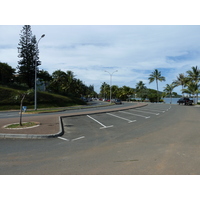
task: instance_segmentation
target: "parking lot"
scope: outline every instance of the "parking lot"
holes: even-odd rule
[[[126,110],[125,111],[109,112],[101,114],[84,115],[80,116],[69,117],[63,118],[63,124],[65,132],[63,136],[58,138],[71,142],[85,140],[91,140],[95,138],[97,140],[115,138],[120,136],[126,134],[127,131],[132,130],[137,127],[143,125],[149,121],[155,120],[159,117],[163,115],[171,109],[171,105],[164,105],[150,104],[144,107]]]
[[[76,115],[62,118],[65,132],[61,137],[44,140],[2,139],[0,149],[1,154],[0,173],[3,174],[74,174],[97,174],[139,174],[143,175],[148,174],[174,174],[200,174],[200,154],[199,156],[200,149],[199,145],[200,141],[199,132],[199,107],[191,106],[184,106],[165,104],[148,104],[147,106],[112,112],[111,111],[99,114],[87,114],[83,115],[74,113]]]

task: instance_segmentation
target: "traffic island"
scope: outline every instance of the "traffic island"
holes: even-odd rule
[[[8,129],[26,129],[38,127],[40,124],[39,122],[23,122],[21,126],[19,123],[6,124],[8,125],[3,126],[3,128]]]

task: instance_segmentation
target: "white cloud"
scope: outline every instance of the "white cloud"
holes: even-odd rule
[[[194,66],[199,65],[200,59],[199,53],[200,45],[200,26],[96,26],[69,26],[65,25],[61,26],[43,26],[31,26],[33,34],[39,39],[41,34],[46,34],[39,44],[41,65],[40,67],[50,72],[60,69],[64,71],[71,70],[77,75],[77,77],[87,84],[94,84],[98,93],[101,83],[105,81],[109,83],[109,75],[104,73],[104,69],[112,71],[119,70],[113,77],[113,84],[121,86],[126,85],[134,88],[136,83],[141,80],[146,83],[148,87],[155,88],[153,83],[148,86],[148,75],[156,68],[160,69],[163,75],[166,76],[166,82],[160,83],[160,87],[161,91],[165,85],[175,79],[178,74],[184,72]],[[6,62],[15,68],[17,65],[18,57],[17,48],[19,40],[19,36],[22,26],[0,26],[0,62]]]

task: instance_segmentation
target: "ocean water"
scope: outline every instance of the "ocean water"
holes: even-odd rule
[[[172,98],[172,99],[171,98],[163,98],[164,102],[165,102],[165,104],[170,104],[170,102],[171,102],[171,104],[177,104],[177,102],[180,98]],[[189,98],[195,102],[196,102],[196,99],[195,98]],[[141,98],[136,98],[136,100],[140,100]],[[200,99],[200,97],[199,98]],[[172,102],[171,101],[172,101]]]
[[[171,104],[177,104],[177,102],[180,98],[173,98],[171,99],[171,98],[163,98],[164,102],[167,104],[170,104],[170,102],[171,102]],[[171,101],[172,101],[172,102]]]
[[[163,98],[163,100],[164,100],[166,104],[170,104],[171,99],[169,98]],[[177,101],[181,98],[172,98],[172,104],[177,104]],[[196,97],[192,98],[193,97],[190,97],[191,101],[192,99],[195,104],[197,101]],[[200,102],[200,95],[198,98],[198,102]]]

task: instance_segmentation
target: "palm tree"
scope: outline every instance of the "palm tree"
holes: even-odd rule
[[[73,72],[69,70],[66,72],[66,81],[63,86],[63,90],[67,93],[73,93],[75,88],[76,88],[75,81],[75,77],[74,72]]]
[[[194,86],[193,84],[190,84],[190,86],[194,87],[195,84],[196,86],[195,85],[196,90],[196,93],[194,95],[196,94],[197,98],[197,103],[198,101],[198,92],[199,94],[198,86],[200,79],[200,71],[197,66],[195,68],[193,65],[192,70],[188,70],[186,73],[188,74],[188,78],[190,82],[194,83]]]
[[[119,87],[117,85],[113,85],[111,89],[112,91],[112,93],[113,99],[118,97],[118,95]]]
[[[161,76],[161,72],[159,71],[157,70],[159,69],[155,69],[150,75],[149,79],[148,77],[149,81],[149,84],[155,81],[156,79],[157,91],[157,103],[159,101],[158,88],[158,81],[162,81],[160,82],[165,81],[165,77],[163,76]]]
[[[124,86],[119,88],[119,93],[118,94],[121,99],[126,100],[127,98],[128,96],[128,99],[130,94],[131,96],[134,92],[133,88],[131,88],[127,86]]]
[[[191,82],[186,86],[188,86],[187,89],[184,89],[182,90],[184,94],[185,93],[194,95],[200,93],[199,86],[200,85],[195,84],[197,83]]]
[[[176,85],[173,83],[171,84],[166,84],[166,87],[164,87],[164,93],[165,91],[166,95],[170,95],[170,105],[172,102],[172,96],[174,93],[173,94],[173,89],[174,89]]]
[[[84,85],[82,81],[79,79],[75,79],[74,84],[76,86],[74,91],[77,96],[83,96],[85,93],[84,89]]]
[[[175,86],[176,87],[181,85],[182,87],[182,91],[183,91],[184,88],[188,82],[188,77],[186,77],[182,72],[181,75],[180,73],[178,77],[177,75],[177,78],[173,83]],[[183,92],[182,92],[182,96],[183,96]]]
[[[136,91],[138,91],[138,92],[144,89],[146,89],[146,87],[144,83],[142,82],[144,81],[139,81],[136,85]]]
[[[65,85],[65,84],[67,80],[67,76],[66,73],[60,70],[57,70],[53,72],[52,75],[52,80],[50,86],[50,88],[53,92],[61,94],[63,93],[63,89],[66,89],[62,87]]]
[[[139,93],[140,93],[141,101],[143,97],[144,99],[147,97],[144,97],[145,93],[145,91],[147,88],[143,82],[144,81],[139,81],[136,85],[136,92]]]
[[[100,89],[100,92],[104,98],[105,100],[106,98],[106,94],[110,93],[107,91],[110,91],[110,89],[109,85],[105,82],[103,82]]]
[[[200,71],[197,66],[196,67],[192,67],[192,70],[188,70],[186,73],[188,74],[188,78],[196,83],[198,83],[200,79]]]

